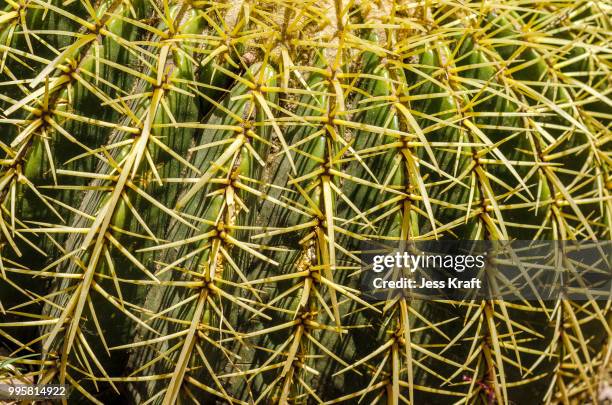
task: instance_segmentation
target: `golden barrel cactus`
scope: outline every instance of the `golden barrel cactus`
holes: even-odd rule
[[[605,1],[335,1],[74,0],[2,0],[0,24],[0,381],[68,385],[68,403],[234,403],[238,404],[383,403],[597,403],[610,366],[610,300],[602,297],[585,300],[422,300],[403,296],[368,301],[359,288],[362,243],[443,239],[609,241],[612,216],[610,164],[611,4]]]

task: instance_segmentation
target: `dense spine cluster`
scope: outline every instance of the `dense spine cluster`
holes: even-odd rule
[[[424,301],[402,296],[384,301],[365,300],[360,291],[362,242],[443,239],[506,240],[609,240],[612,223],[610,26],[611,4],[594,1],[526,1],[422,2],[393,1],[5,0],[0,20],[0,379],[69,384],[72,402],[114,403],[120,397],[129,403],[392,403],[523,403],[596,402],[611,356],[610,300]]]

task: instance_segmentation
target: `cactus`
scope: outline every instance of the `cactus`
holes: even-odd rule
[[[73,403],[329,403],[595,403],[611,364],[609,299],[569,300],[422,300],[405,296],[369,301],[360,289],[362,243],[457,239],[486,240],[609,241],[612,212],[610,165],[610,5],[603,2],[423,2],[124,0],[7,0],[0,15],[0,253],[0,364],[11,364],[27,382],[66,384]]]

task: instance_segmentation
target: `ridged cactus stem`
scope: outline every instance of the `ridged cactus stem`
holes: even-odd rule
[[[27,382],[68,384],[68,402],[173,404],[186,402],[247,404],[370,403],[597,403],[611,356],[610,302],[601,290],[587,291],[583,300],[574,300],[572,281],[605,281],[612,215],[610,160],[610,7],[602,2],[447,1],[418,3],[389,1],[63,0],[7,0],[0,11],[0,190],[0,383],[16,378]],[[371,291],[371,278],[406,277],[418,281],[429,272],[394,266],[390,272],[369,266],[370,248],[407,252],[421,244],[454,243],[464,238],[492,247],[528,241],[524,267],[510,277],[504,270],[520,258],[491,257],[480,274],[486,296],[446,299],[404,293],[384,295]],[[553,270],[562,295],[552,297],[528,274]],[[572,256],[593,245],[603,259]],[[534,250],[544,246],[555,247],[549,256]],[[513,294],[513,299],[492,299],[500,292]]]

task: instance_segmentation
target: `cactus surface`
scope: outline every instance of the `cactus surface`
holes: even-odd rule
[[[608,1],[522,1],[260,0],[3,0],[0,10],[0,341],[0,382],[12,380],[69,386],[68,403],[389,404],[597,403],[610,370],[611,300],[419,300],[404,296],[374,301],[364,299],[358,280],[363,270],[359,252],[363,243],[440,239],[610,241],[612,224],[611,125],[612,112],[611,5]]]

